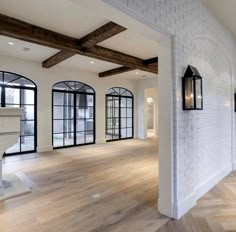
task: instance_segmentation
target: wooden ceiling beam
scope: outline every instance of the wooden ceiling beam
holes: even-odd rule
[[[78,45],[80,46],[81,50],[85,50],[90,48],[103,41],[113,36],[126,30],[127,29],[113,22],[108,22],[108,23],[100,27],[82,38],[78,40]],[[77,54],[77,52],[73,52],[65,50],[62,50],[54,55],[43,62],[42,66],[45,68],[49,68]]]
[[[102,78],[115,75],[120,74],[125,72],[129,72],[130,71],[135,70],[135,68],[131,68],[126,66],[121,66],[123,67],[120,67],[106,71],[102,72],[97,75],[101,78]]]
[[[81,38],[79,43],[82,49],[87,49],[92,47],[103,41],[116,35],[126,30],[127,29],[113,22],[108,22],[108,23],[100,27],[94,31],[90,33],[82,38]]]
[[[79,44],[80,40],[46,29],[33,25],[11,17],[0,14],[0,35],[8,36],[14,38],[37,44],[61,50],[69,51],[71,56],[73,52],[77,54],[117,64],[127,66],[131,68],[138,69],[145,71],[152,72],[156,73],[157,71],[153,66],[148,64],[144,64],[142,59],[132,56],[116,51],[96,45],[91,48],[87,49],[82,49]],[[43,63],[43,67],[50,66],[49,60]],[[61,55],[58,53],[58,57]]]
[[[115,75],[135,70],[135,68],[127,67],[128,66],[124,66],[120,67],[113,69],[102,72],[97,75],[101,78]],[[156,73],[157,75],[158,71],[158,57],[155,57],[150,59],[144,60],[143,59],[143,63],[147,65],[149,65],[150,68],[151,66],[153,70],[152,73]]]

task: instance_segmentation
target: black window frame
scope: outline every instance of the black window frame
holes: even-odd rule
[[[106,142],[109,142],[122,140],[133,139],[134,137],[134,100],[133,93],[127,89],[122,87],[113,87],[108,90],[109,93],[107,94],[106,95],[105,105],[106,109],[106,116],[105,114],[106,120]],[[114,138],[116,139],[112,138],[117,136],[117,135],[113,136],[114,135],[114,131],[118,128],[109,128],[108,125],[108,120],[116,120],[117,117],[112,117],[114,116],[108,118],[108,109],[109,111],[108,100],[110,98],[117,98],[118,100],[118,123],[119,121],[118,129],[118,138]],[[127,122],[129,118],[133,119],[132,120],[132,127],[128,127],[127,124]],[[127,109],[129,109],[131,108],[132,116],[133,117],[127,117]],[[126,99],[126,107],[121,107],[121,103],[122,99]],[[128,107],[127,106],[127,99],[131,99],[132,105],[132,107]],[[126,110],[126,117],[122,117],[122,111],[121,113],[122,108],[125,108]],[[126,129],[126,137],[122,137],[121,129]],[[122,118],[125,118],[126,120],[126,127],[122,127]],[[127,136],[127,129],[131,129],[132,133],[132,135],[131,136]],[[111,131],[112,129],[112,134],[109,135],[112,137],[111,139],[107,139],[108,131]],[[130,94],[130,96],[123,95],[126,93]],[[119,91],[116,90],[119,89]]]
[[[32,135],[22,135],[22,130],[19,137],[20,141],[20,152],[13,152],[9,153],[5,152],[4,155],[5,156],[18,155],[37,152],[36,151],[37,145],[37,86],[34,81],[26,77],[12,72],[4,71],[0,71],[0,77],[2,77],[2,82],[0,78],[0,82],[1,94],[0,92],[1,101],[0,106],[3,107],[8,107],[12,106],[19,105],[19,107],[26,105],[34,106],[34,119],[24,119],[20,121],[33,121],[34,123],[34,134]],[[22,104],[21,99],[21,93],[19,93],[19,104],[13,104],[7,103],[6,105],[6,89],[19,89],[19,91],[24,90],[32,90],[34,93],[34,104]],[[22,137],[34,137],[34,147],[32,150],[22,151]],[[20,79],[24,79],[31,83],[34,87],[27,86],[15,85],[13,84],[9,85],[9,83],[14,83],[14,81]],[[5,83],[5,74],[9,74],[15,76],[15,79],[7,83]]]
[[[53,149],[61,149],[65,148],[83,146],[93,144],[95,144],[96,138],[96,94],[94,89],[90,86],[84,83],[77,81],[63,81],[57,83],[53,85],[52,92],[52,141]],[[59,105],[62,107],[69,107],[73,108],[73,115],[72,119],[65,118],[61,119],[54,119],[54,107],[60,106],[55,104],[54,103],[54,93],[65,93],[72,94],[73,98],[73,105]],[[77,107],[81,109],[85,109],[89,107],[93,108],[93,116],[91,119],[93,119],[93,130],[89,130],[79,131],[77,129],[77,120],[78,118],[76,113],[77,111]],[[73,131],[67,132],[65,132],[63,127],[63,132],[59,133],[54,133],[54,121],[57,120],[62,120],[60,121],[71,120],[73,123]],[[82,107],[77,106],[77,97],[79,95],[83,95],[86,99],[88,95],[89,96],[93,96],[93,106],[80,106]],[[55,146],[54,141],[54,135],[56,134],[63,134],[63,146]],[[68,133],[73,134],[73,144],[69,145],[65,145],[65,134],[70,134]],[[79,132],[83,133],[85,143],[78,144],[77,141],[77,133],[80,133]],[[82,87],[78,89],[74,88],[72,88],[66,84],[68,83],[68,82],[77,84],[81,84]],[[88,132],[92,133],[93,137],[93,141],[87,143],[86,140],[86,135]],[[56,86],[60,84],[64,84],[69,87],[67,88],[69,89],[56,89]],[[83,89],[84,87],[88,88],[94,92],[86,92],[79,89]],[[91,118],[83,117],[85,118],[81,118],[85,123],[87,119]],[[84,125],[85,128],[86,123]]]

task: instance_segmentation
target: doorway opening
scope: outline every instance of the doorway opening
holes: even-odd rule
[[[145,89],[145,100],[146,104],[145,111],[146,118],[145,122],[146,126],[146,136],[147,138],[151,138],[157,136],[158,134],[158,112],[157,93],[157,88],[147,88],[149,89]]]

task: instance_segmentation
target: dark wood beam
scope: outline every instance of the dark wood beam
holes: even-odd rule
[[[108,23],[104,25],[92,32],[85,36],[79,40],[78,39],[78,44],[81,48],[82,50],[84,49],[88,49],[105,40],[113,36],[126,30],[127,29],[113,22],[108,22]],[[49,68],[77,54],[76,52],[72,53],[72,52],[65,50],[63,50],[49,58],[43,62],[42,66],[45,68]]]
[[[63,51],[60,51],[51,57],[44,61],[43,60],[42,67],[47,68],[49,68],[69,58],[75,55],[76,54],[75,52],[67,51],[61,50]]]
[[[4,15],[0,14],[0,34],[14,38],[30,42],[57,49],[62,50],[70,51],[70,52],[89,57],[99,59],[105,61],[114,63],[145,71],[157,73],[156,72],[155,68],[150,65],[143,64],[143,60],[139,58],[99,46],[95,46],[86,50],[82,49],[79,44],[79,40],[59,33],[30,24]],[[44,65],[48,65],[47,61]]]
[[[122,67],[117,68],[105,71],[98,74],[99,77],[101,78],[115,75],[130,71],[135,70],[135,68],[131,68],[126,66],[122,66]],[[158,71],[158,64],[157,66],[158,61],[158,57],[155,57],[150,59],[144,60],[143,59],[143,63],[147,65],[149,65],[149,67],[151,67],[155,70],[151,73],[156,73],[157,75]]]
[[[113,22],[108,22],[108,23],[104,25],[92,32],[80,39],[80,46],[85,49],[86,49],[90,48],[107,39],[126,30],[127,29]]]
[[[106,71],[100,73],[97,75],[101,78],[115,75],[130,71],[134,70],[136,69],[125,66],[121,66],[123,67],[120,67]]]

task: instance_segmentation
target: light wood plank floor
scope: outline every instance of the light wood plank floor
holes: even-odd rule
[[[158,173],[157,138],[152,138],[147,141],[133,140],[129,140],[109,143],[102,145],[94,145],[58,150],[47,153],[9,157],[5,158],[4,173],[16,173],[26,184],[32,188],[32,193],[0,203],[0,232],[85,232],[89,231],[96,232],[136,232],[140,231],[155,232],[165,224],[169,219],[164,216],[160,215],[157,210],[158,186]]]
[[[102,145],[95,145],[59,150],[49,153],[7,157],[4,166],[4,173],[16,173],[26,184],[32,188],[32,193],[0,203],[0,232],[123,232],[209,232],[236,231],[236,172],[232,173],[198,201],[198,203],[192,210],[179,220],[170,220],[157,212],[158,181],[158,174],[157,139],[153,138],[146,141],[131,140],[109,143]]]

